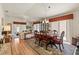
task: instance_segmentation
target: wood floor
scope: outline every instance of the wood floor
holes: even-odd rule
[[[32,44],[33,43],[31,40],[21,40],[22,39],[16,38],[16,39],[12,39],[12,41],[8,45],[7,44],[3,44],[3,46],[2,46],[3,48],[0,50],[0,53],[1,55],[5,55],[5,54],[8,55],[9,54],[9,55],[42,55],[45,54],[46,55],[46,54],[49,55],[49,53],[47,52],[47,50],[42,49],[42,47],[41,48],[34,44]],[[74,49],[75,49],[75,47],[71,45],[69,45],[64,43],[64,47],[66,47],[63,50],[64,55],[73,55]],[[54,49],[54,47],[52,49]],[[52,54],[53,56],[54,54]],[[5,47],[6,47],[6,48]],[[48,53],[48,54],[47,53]],[[58,55],[58,54],[57,54]]]
[[[38,55],[38,53],[33,50],[28,44],[28,42],[27,44],[25,40],[23,40],[16,38],[17,39],[13,39],[11,43],[11,54],[14,55]]]

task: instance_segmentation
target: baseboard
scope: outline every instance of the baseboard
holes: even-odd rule
[[[64,41],[63,42],[67,44],[72,45],[70,42]]]

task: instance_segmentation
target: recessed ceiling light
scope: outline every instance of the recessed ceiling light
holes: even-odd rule
[[[6,13],[8,13],[8,10],[5,10]]]
[[[49,5],[48,8],[51,8]]]

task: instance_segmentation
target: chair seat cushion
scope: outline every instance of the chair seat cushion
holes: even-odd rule
[[[54,43],[57,44],[62,44],[64,42],[62,40],[57,38],[57,36],[54,36],[51,38]]]
[[[60,39],[56,39],[54,42],[57,44],[62,44],[64,42]]]

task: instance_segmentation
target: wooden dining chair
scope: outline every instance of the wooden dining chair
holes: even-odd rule
[[[42,39],[41,37],[42,41],[41,39],[42,44],[45,44],[45,48],[47,51],[47,48],[50,43],[50,37],[47,35],[42,35]]]
[[[36,36],[38,36],[37,33],[39,31],[35,30],[34,33],[35,43],[36,45],[38,37]]]
[[[59,45],[60,52],[61,50],[62,52],[61,46],[61,44],[64,50],[63,42],[63,38],[65,33],[66,32],[62,31],[60,38],[58,38],[55,36],[53,36],[52,40],[53,46],[54,44],[57,49],[56,43],[58,45]]]

